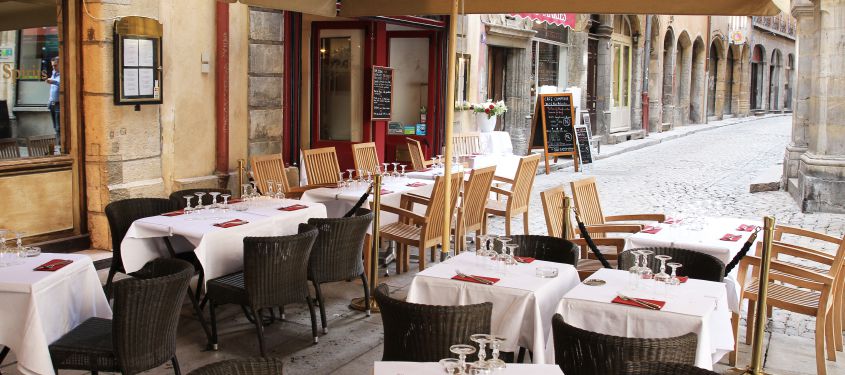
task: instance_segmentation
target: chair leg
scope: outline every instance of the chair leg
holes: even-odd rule
[[[321,291],[320,284],[316,280],[312,280],[313,285],[315,289],[316,296],[319,303],[319,305],[323,334],[327,334],[328,331],[327,326],[327,321],[324,302],[323,297]]]
[[[367,276],[365,274],[361,274],[360,276],[363,286],[364,292],[365,304],[366,314],[368,317],[371,316],[371,305],[369,285]]]
[[[202,295],[204,283],[204,270],[200,267],[197,274],[198,275],[196,291],[195,292],[195,297],[197,301],[200,301]]]
[[[174,356],[171,360],[174,372],[175,375],[181,375],[181,370],[178,361],[177,357],[174,354]]]
[[[263,327],[263,323],[261,318],[262,314],[262,309],[258,309],[254,311],[256,319],[255,320],[255,324],[257,331],[259,342],[259,346],[261,357],[266,357],[265,345]],[[311,303],[309,297],[309,306]]]
[[[830,312],[824,313],[827,315],[825,327],[825,333],[826,347],[827,359],[831,361],[836,361],[836,353],[835,340],[833,335],[834,333],[834,315],[832,309]]]
[[[728,362],[730,366],[736,366],[737,357],[739,340],[739,320],[740,316],[736,313],[732,313],[731,321],[732,327],[732,331],[734,334],[734,342],[733,351],[730,352]]]
[[[751,345],[752,339],[753,337],[756,307],[756,301],[749,299],[748,306],[747,316],[746,321],[746,330],[745,345]]]
[[[525,357],[526,351],[527,350],[523,347],[519,347],[519,349],[515,363],[520,364],[518,363],[523,363]]]
[[[820,312],[816,318],[815,346],[817,370],[817,375],[826,375],[825,346],[825,326],[826,324],[824,312]]]
[[[213,350],[218,350],[218,336],[217,329],[216,308],[216,304],[212,301],[209,305],[210,316],[211,322],[211,338],[209,343],[209,347]]]
[[[430,257],[430,262],[433,263],[436,261],[436,246],[429,249],[431,250],[429,255]]]
[[[312,328],[313,342],[315,344],[319,343],[318,342],[317,327],[316,316],[313,304],[311,300],[310,296],[306,298],[310,313],[311,319]]]
[[[419,271],[423,271],[425,268],[426,259],[425,256],[425,249],[423,246],[423,244],[419,244],[418,249],[418,259]]]
[[[188,293],[188,297],[191,302],[193,308],[199,322],[203,330],[206,335],[208,341],[210,341],[211,333],[206,322],[201,308],[197,300],[193,294]],[[211,347],[206,348],[211,350]]]
[[[529,234],[529,218],[528,213],[527,211],[523,213],[523,224],[524,234],[527,235]]]

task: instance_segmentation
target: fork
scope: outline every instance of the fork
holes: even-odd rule
[[[493,283],[494,282],[484,279],[475,276],[462,273],[460,270],[456,269],[455,271],[458,276],[460,277],[469,278],[486,285],[492,285]]]

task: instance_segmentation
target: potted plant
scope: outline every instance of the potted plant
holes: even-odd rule
[[[493,102],[490,100],[484,103],[473,104],[470,108],[476,115],[476,121],[480,132],[492,132],[495,127],[497,118],[503,115],[508,109],[504,102],[504,101]]]

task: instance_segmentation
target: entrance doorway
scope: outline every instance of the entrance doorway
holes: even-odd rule
[[[490,46],[488,49],[488,70],[487,83],[488,91],[487,98],[495,102],[505,99],[505,83],[507,68],[508,48]]]
[[[780,102],[780,90],[781,62],[781,54],[779,50],[775,49],[772,53],[769,76],[769,97],[770,103],[769,108],[773,111],[777,111],[781,109]]]
[[[590,116],[591,130],[591,134],[597,134],[596,102],[597,63],[598,40],[594,38],[590,38],[588,41],[588,53],[587,76],[586,102],[587,110]]]
[[[614,19],[614,28],[611,37],[612,44],[611,51],[612,76],[611,107],[611,117],[610,132],[621,132],[630,130],[631,126],[631,77],[633,48],[631,23],[628,16],[616,15]]]
[[[751,93],[750,98],[751,104],[751,108],[758,110],[763,109],[763,86],[764,76],[763,49],[761,45],[756,45],[753,50],[751,62]]]
[[[734,60],[733,49],[730,45],[727,50],[725,76],[725,91],[723,113],[724,115],[732,114],[733,110],[732,103],[733,98],[734,76]]]

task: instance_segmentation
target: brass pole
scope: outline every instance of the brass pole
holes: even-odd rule
[[[449,203],[451,200],[451,174],[452,142],[454,114],[455,92],[455,75],[457,32],[458,0],[451,0],[452,5],[450,21],[448,52],[446,99],[445,118],[445,130],[444,135],[445,139],[444,166],[444,184],[445,192],[444,197],[445,209],[443,213],[444,216],[442,236],[443,240],[442,249],[442,255],[443,259],[449,252],[449,240],[451,232],[451,218],[452,210]]]
[[[238,185],[236,188],[239,192],[244,183],[245,166],[246,160],[244,159],[238,159]]]
[[[755,326],[751,352],[752,356],[749,372],[754,375],[758,375],[763,374],[762,370],[763,364],[763,346],[766,323],[767,323],[767,304],[768,280],[770,268],[772,244],[774,239],[775,217],[768,216],[764,218],[764,235],[760,270],[758,296],[757,301],[755,321],[754,322]]]
[[[354,298],[350,304],[350,308],[361,311],[366,311],[368,316],[373,312],[380,312],[375,300],[372,296],[378,284],[378,266],[380,243],[380,201],[382,182],[382,174],[376,174],[373,178],[373,185],[372,190],[373,198],[371,207],[373,212],[371,249],[364,249],[370,252],[369,259],[369,265],[364,267],[370,272],[367,276],[371,295],[370,300],[370,309],[366,309],[365,298]]]
[[[571,202],[571,198],[567,196],[563,196],[563,212],[561,237],[564,239],[568,240],[572,238],[570,231],[572,227],[571,224],[571,217],[570,215],[572,207]]]

